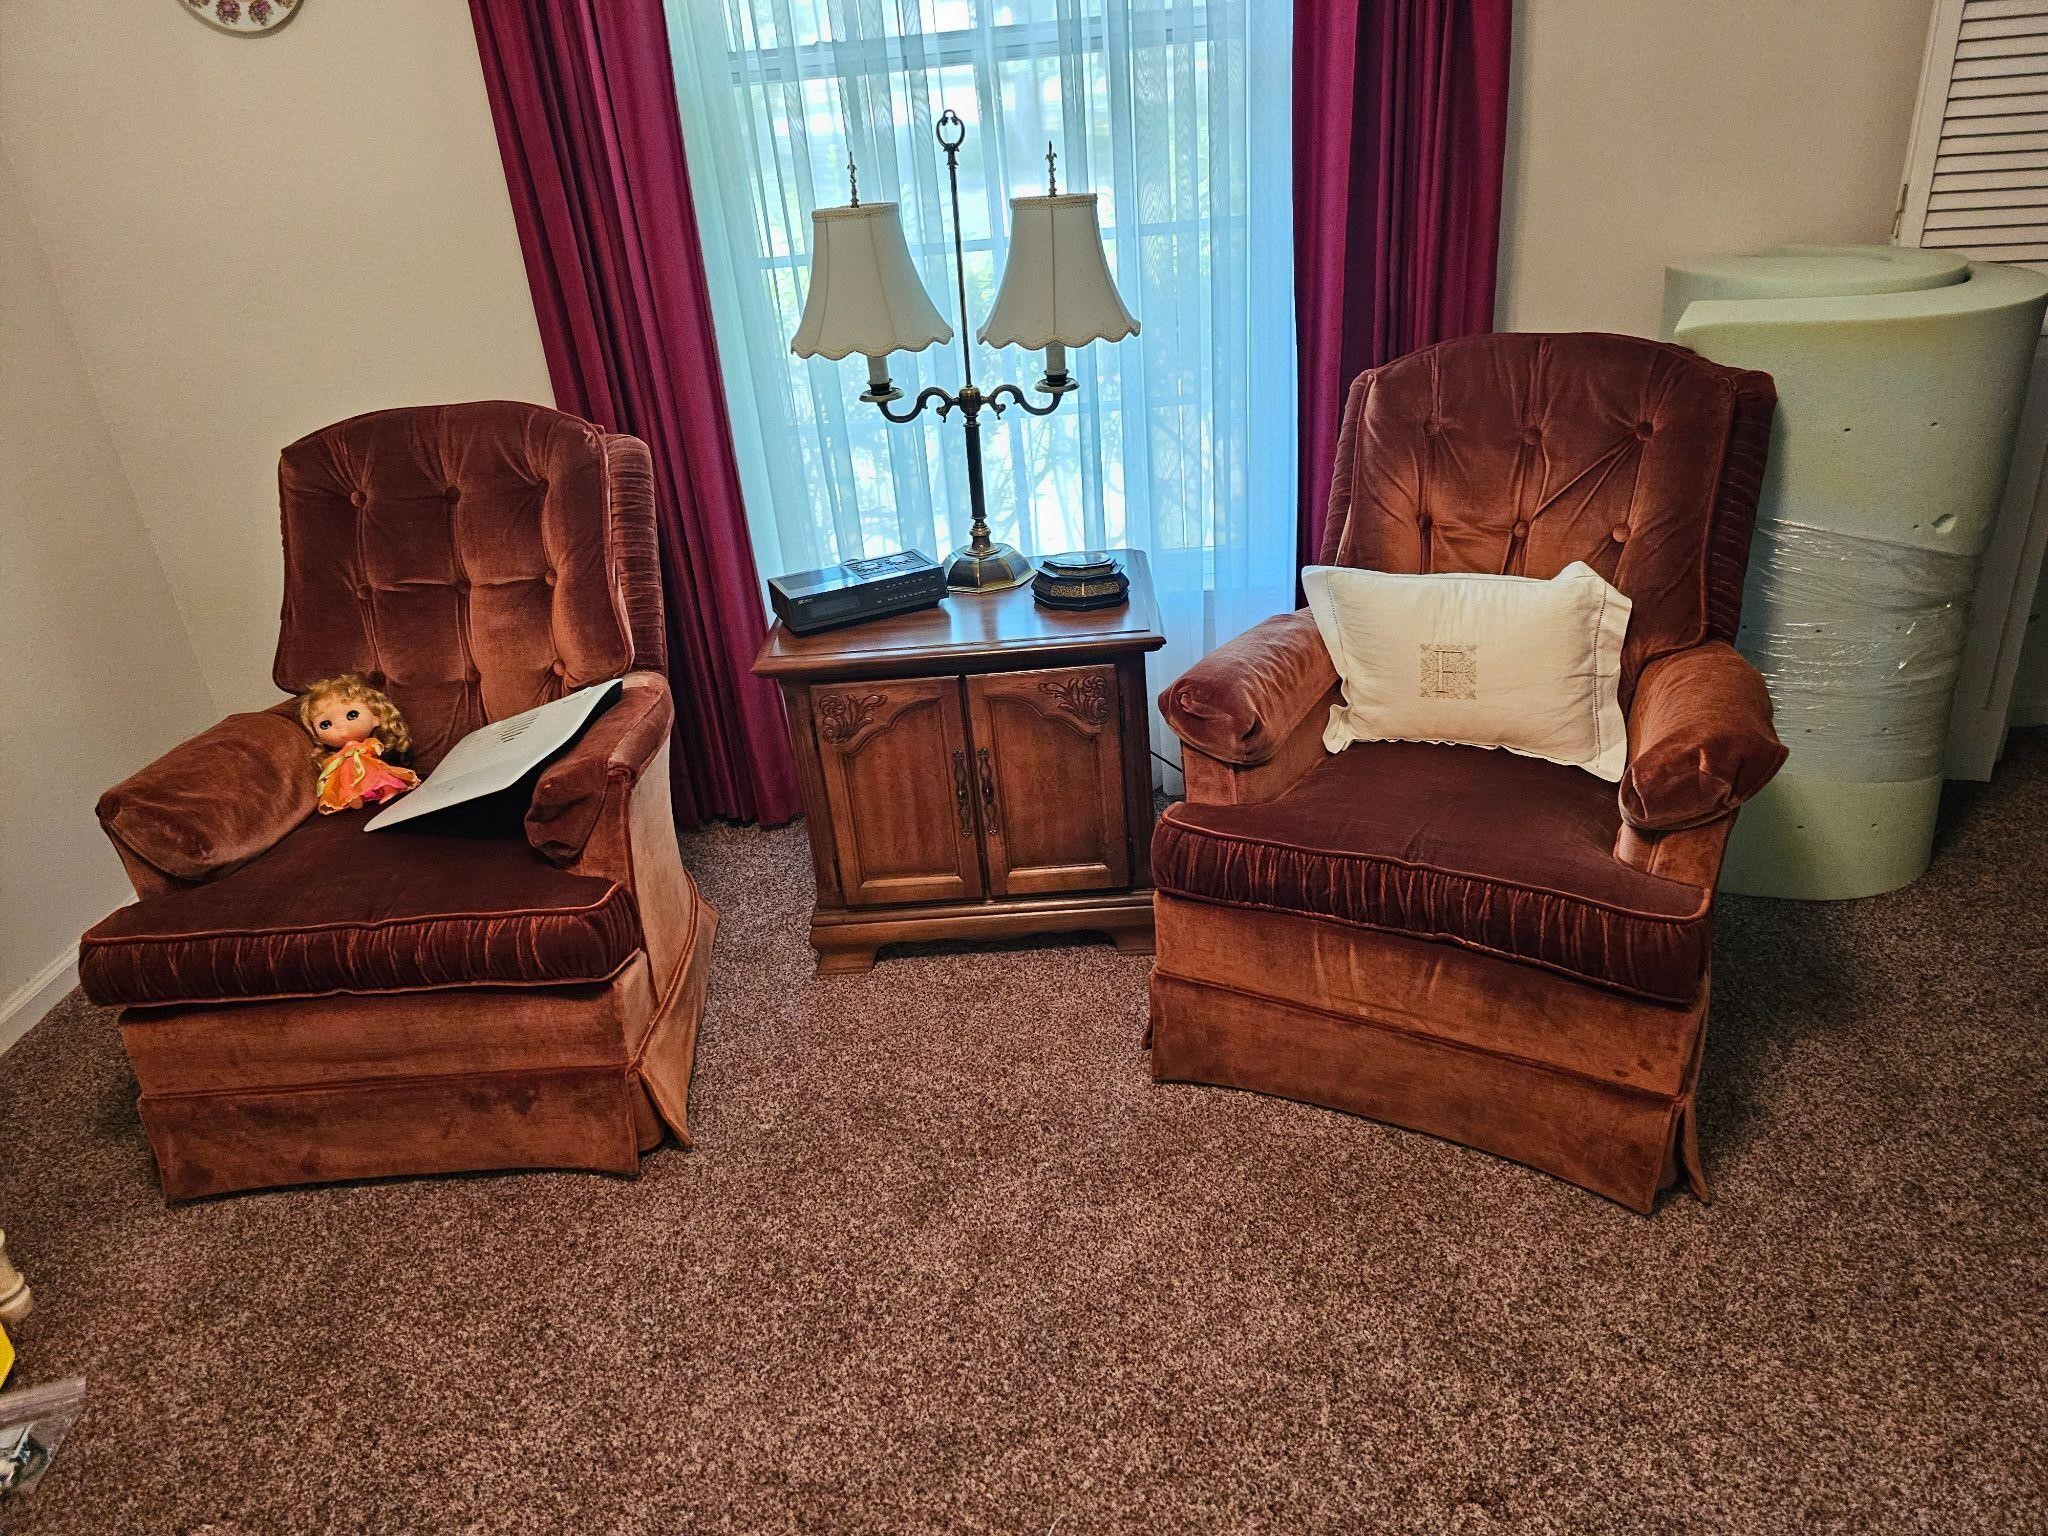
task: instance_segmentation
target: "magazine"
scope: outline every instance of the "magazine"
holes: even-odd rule
[[[364,831],[381,830],[506,789],[565,748],[589,720],[621,690],[621,680],[614,679],[577,690],[531,710],[479,727],[455,745],[428,777],[412,790],[391,802],[366,823]]]

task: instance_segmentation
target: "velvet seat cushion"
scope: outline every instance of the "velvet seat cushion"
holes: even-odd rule
[[[1627,866],[1612,856],[1621,817],[1613,787],[1579,769],[1482,748],[1405,742],[1370,742],[1328,757],[1278,800],[1259,804],[1175,804],[1158,825],[1153,848],[1154,879],[1160,890],[1198,900],[1314,916],[1466,947],[1664,1003],[1689,1004],[1701,993],[1710,947],[1710,891]]]
[[[368,811],[310,818],[265,854],[211,883],[149,898],[116,911],[81,940],[80,971],[84,990],[96,1004],[141,1006],[494,985],[535,986],[602,980],[618,972],[642,946],[640,919],[631,891],[611,881],[557,870],[527,844],[515,814],[505,827],[480,828],[444,813],[435,829],[364,833]]]

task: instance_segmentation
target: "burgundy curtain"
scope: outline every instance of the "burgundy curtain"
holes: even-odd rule
[[[1438,340],[1492,330],[1509,74],[1512,0],[1295,0],[1293,123],[1301,483],[1299,547],[1304,564],[1319,556],[1341,410],[1349,384],[1361,371]]]
[[[766,626],[744,515],[684,154],[661,0],[471,0],[471,10],[510,193],[558,408],[644,439],[652,455],[668,627],[669,671],[678,716],[671,768],[676,818],[687,825],[711,817],[782,823],[799,811],[795,773],[774,690],[749,671]]]

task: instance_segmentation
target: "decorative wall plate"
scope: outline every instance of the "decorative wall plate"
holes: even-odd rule
[[[277,30],[296,14],[304,0],[174,0],[180,8],[217,30],[236,35],[257,35]]]

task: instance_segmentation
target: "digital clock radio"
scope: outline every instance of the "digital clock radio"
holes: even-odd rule
[[[773,577],[768,582],[773,610],[788,630],[801,636],[869,619],[903,613],[935,605],[947,594],[943,570],[919,551],[902,551],[891,554],[849,561],[825,568]]]

